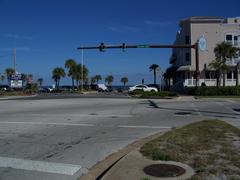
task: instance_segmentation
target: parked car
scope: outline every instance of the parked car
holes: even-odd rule
[[[129,88],[129,92],[137,91],[140,90],[138,91],[151,92],[158,92],[158,89],[154,87],[149,87],[146,85],[139,84],[141,85],[137,85],[130,87]]]
[[[160,86],[156,84],[150,84],[146,85],[149,87],[153,87],[158,89],[159,92],[160,90]]]
[[[50,86],[43,86],[39,88],[39,92],[44,93],[49,93],[53,92],[53,88]]]
[[[9,85],[0,85],[0,91],[11,91],[11,89]]]
[[[108,92],[109,91],[106,85],[104,84],[97,84],[97,90],[100,92]]]

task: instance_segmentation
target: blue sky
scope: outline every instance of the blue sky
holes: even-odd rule
[[[187,0],[79,0],[0,0],[0,73],[2,74],[7,67],[13,67],[12,52],[13,47],[17,49],[17,72],[33,74],[36,79],[40,77],[44,77],[44,84],[52,84],[51,75],[52,69],[56,67],[64,67],[64,63],[67,59],[72,58],[81,63],[81,53],[76,48],[82,46],[94,46],[99,45],[102,41],[106,44],[120,44],[124,42],[128,44],[172,44],[175,38],[176,33],[179,28],[178,25],[179,20],[192,16],[210,16],[233,17],[240,16],[239,12],[240,0],[230,0],[226,1],[214,0],[203,0],[199,1]],[[102,53],[96,50],[84,51],[84,64],[90,69],[90,77],[100,73],[103,77],[110,74],[115,76],[114,84],[120,84],[120,77],[129,76],[129,84],[133,84],[140,83],[143,77],[146,83],[150,83],[153,81],[152,74],[149,70],[149,66],[154,63],[159,65],[162,69],[166,69],[169,65],[170,49],[127,49],[126,53],[120,50],[107,50],[107,52]],[[65,78],[61,84],[71,84],[70,79]]]

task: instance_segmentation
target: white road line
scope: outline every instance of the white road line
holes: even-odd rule
[[[163,126],[137,126],[123,125],[119,125],[116,127],[125,128],[139,128],[154,129],[169,129],[173,127]]]
[[[94,125],[95,124],[85,124],[69,123],[59,123],[43,122],[16,122],[8,121],[10,122],[4,121],[0,121],[0,124],[11,124],[34,125],[47,125],[64,126],[77,126],[90,127],[94,127],[99,126],[98,124]],[[101,125],[101,127],[108,127],[112,128],[116,127],[123,128],[138,128],[155,129],[169,129],[173,127],[165,126],[152,126],[136,125]]]
[[[43,122],[16,122],[8,121],[10,122],[4,121],[0,121],[0,124],[19,124],[34,125],[50,125],[65,126],[84,126],[91,127],[96,125],[93,124],[85,124],[69,123],[59,123]]]
[[[0,157],[0,167],[8,167],[16,169],[26,170],[43,172],[60,174],[69,175],[73,175],[82,168],[81,166],[77,165],[68,164],[58,163],[49,162],[37,161],[20,159],[3,157]]]

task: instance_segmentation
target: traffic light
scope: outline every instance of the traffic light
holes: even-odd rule
[[[125,52],[126,50],[126,44],[124,42],[122,45],[122,51]]]
[[[106,51],[104,43],[102,42],[99,47],[99,49],[101,52],[105,52]]]

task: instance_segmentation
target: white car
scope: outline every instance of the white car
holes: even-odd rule
[[[158,92],[158,89],[154,87],[149,87],[145,85],[139,84],[141,85],[137,85],[130,87],[129,88],[129,92],[137,91],[138,90],[146,92]]]
[[[100,92],[107,92],[108,90],[107,86],[104,84],[97,84],[97,90]]]

